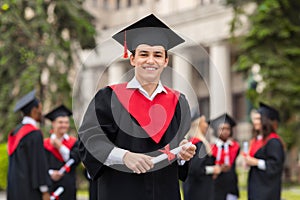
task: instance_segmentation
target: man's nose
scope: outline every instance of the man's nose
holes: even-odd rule
[[[151,64],[154,63],[154,56],[153,55],[149,55],[147,61],[147,63]]]

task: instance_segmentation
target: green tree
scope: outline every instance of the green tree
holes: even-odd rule
[[[248,18],[249,26],[248,32],[243,36],[236,39],[240,45],[240,54],[237,62],[235,65],[237,70],[243,71],[248,75],[252,76],[252,72],[253,66],[260,66],[260,70],[258,73],[262,78],[258,85],[263,85],[260,91],[249,87],[248,96],[253,103],[256,104],[261,101],[271,104],[280,110],[283,132],[283,136],[289,147],[296,141],[297,133],[299,134],[300,92],[300,28],[299,12],[300,8],[300,1],[288,0],[248,0],[244,1],[238,0],[228,0],[227,3],[234,7],[235,17],[232,23],[232,32],[235,36],[235,31],[244,25],[238,20],[243,14]],[[253,12],[247,14],[243,8],[245,8],[245,3],[254,3],[256,6]]]
[[[71,90],[70,81],[68,81],[68,75],[74,68],[72,56],[76,55],[76,49],[94,48],[95,44],[95,29],[92,23],[94,18],[83,9],[83,0],[73,0],[69,1],[61,0],[4,0],[0,2],[0,92],[0,115],[2,119],[0,122],[0,132],[2,139],[6,139],[7,133],[15,126],[19,117],[12,112],[14,106],[17,98],[34,89],[38,90],[38,95],[42,101],[47,100],[48,104],[53,105],[59,103],[64,103],[71,108]]]

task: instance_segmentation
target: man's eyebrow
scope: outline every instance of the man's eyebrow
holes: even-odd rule
[[[153,53],[158,54],[163,54],[164,53],[163,50],[154,50]],[[148,53],[152,51],[146,50],[139,50],[138,53]]]
[[[144,50],[140,50],[139,53],[148,53],[150,51]]]

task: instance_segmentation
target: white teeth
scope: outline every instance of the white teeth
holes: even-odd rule
[[[150,67],[145,67],[146,71],[147,70],[153,71],[157,69],[156,68]]]

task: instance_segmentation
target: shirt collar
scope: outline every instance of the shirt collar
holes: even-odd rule
[[[162,84],[160,80],[157,87],[151,96],[148,95],[148,94],[141,85],[136,78],[135,76],[131,81],[129,81],[126,87],[126,88],[137,89],[138,89],[140,93],[144,95],[144,96],[150,100],[153,100],[156,95],[163,92],[167,93],[167,91]]]
[[[32,118],[28,116],[24,116],[23,121],[22,119],[22,124],[30,124],[36,127],[37,127],[37,122]]]
[[[70,137],[69,136],[66,132],[61,139],[62,141],[62,139],[69,140]],[[56,138],[56,134],[54,133],[52,133],[50,137],[52,138],[50,139],[55,139]]]
[[[232,141],[233,140],[229,139],[225,142],[224,142],[220,139],[219,138],[217,139],[216,140],[215,144],[219,147],[220,147],[225,144],[232,145]]]

